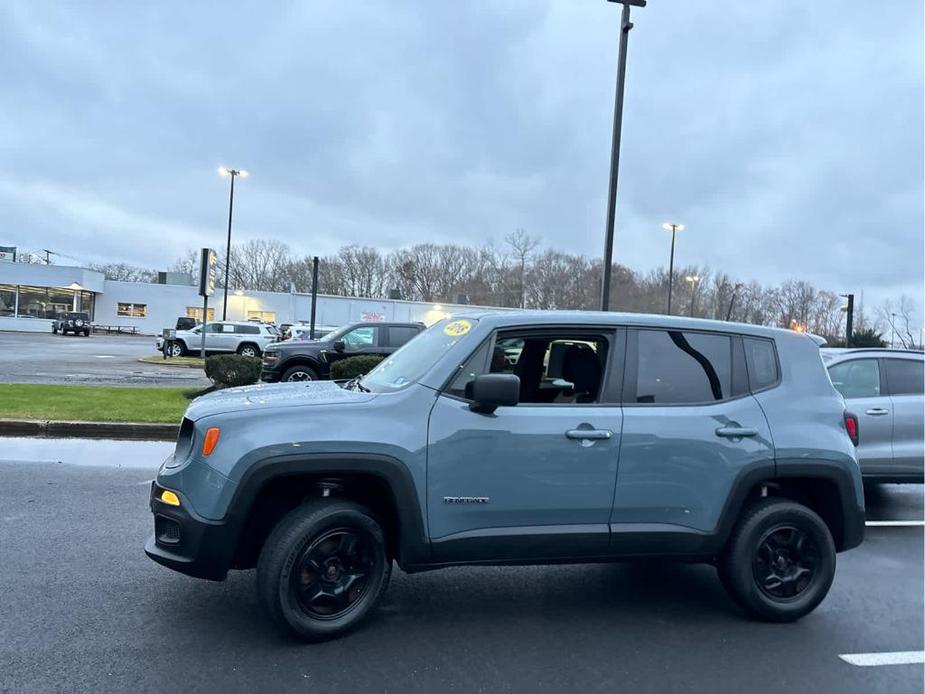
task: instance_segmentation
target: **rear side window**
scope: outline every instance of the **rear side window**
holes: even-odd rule
[[[833,385],[846,399],[855,398],[877,397],[881,395],[880,382],[880,371],[877,359],[857,359],[839,363],[829,368],[829,375]]]
[[[260,334],[260,327],[257,325],[238,325],[234,327],[236,333],[243,334]]]
[[[885,367],[888,387],[890,395],[922,395],[925,390],[925,362],[920,360],[904,359],[885,359]]]
[[[418,329],[412,327],[402,326],[393,326],[388,328],[388,343],[390,347],[396,348],[403,345],[418,334]]]
[[[670,330],[639,330],[638,335],[635,402],[642,404],[669,404],[702,403],[726,399],[732,396],[732,339],[726,335],[711,334]]]
[[[750,387],[752,391],[756,391],[768,388],[776,384],[779,378],[778,364],[773,341],[764,339],[747,337],[743,339]]]

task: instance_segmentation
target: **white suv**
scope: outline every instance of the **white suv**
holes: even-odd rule
[[[254,322],[225,322],[208,322],[205,327],[205,348],[207,352],[235,352],[245,356],[260,357],[266,346],[279,340],[279,334],[275,326]],[[202,343],[202,325],[189,330],[177,330],[175,338],[169,346],[169,356],[183,356],[189,353],[198,353]],[[156,351],[163,352],[163,337],[158,337],[156,341]]]

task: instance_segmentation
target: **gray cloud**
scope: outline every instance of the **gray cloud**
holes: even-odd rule
[[[27,248],[48,247],[79,258],[119,260],[162,267],[187,247],[220,244],[225,221],[226,182],[214,173],[223,162],[252,170],[236,201],[237,238],[276,237],[302,252],[327,253],[350,241],[389,248],[425,240],[483,242],[523,226],[550,245],[595,256],[601,251],[619,8],[604,1],[468,3],[364,2],[170,6],[19,2],[0,7],[0,58],[8,71],[0,87],[0,204],[4,225],[0,240]],[[877,7],[837,2],[705,3],[654,0],[633,15],[616,245],[616,259],[642,271],[665,263],[668,248],[661,222],[672,218],[688,225],[678,245],[679,262],[709,265],[740,277],[771,282],[800,276],[832,290],[861,292],[872,302],[905,292],[921,298],[923,275],[923,50],[921,2],[900,0]]]

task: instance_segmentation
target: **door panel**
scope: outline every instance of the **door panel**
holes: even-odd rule
[[[572,556],[604,552],[608,544],[608,526],[617,467],[622,419],[620,406],[586,405],[521,405],[498,408],[492,415],[474,414],[463,400],[441,395],[436,401],[429,421],[428,476],[428,521],[436,559],[449,561],[475,551],[481,560],[516,559],[520,556]]]
[[[756,465],[773,463],[774,453],[769,428],[759,405],[751,395],[711,405],[656,407],[625,407],[619,469],[611,524],[645,523],[679,525],[705,532],[714,530],[733,483],[743,469]]]
[[[923,395],[897,395],[890,398],[893,410],[893,459],[892,472],[898,475],[922,476],[925,471],[925,416],[923,416]]]

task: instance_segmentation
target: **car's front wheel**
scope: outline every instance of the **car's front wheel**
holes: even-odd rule
[[[263,546],[257,566],[257,594],[275,625],[305,641],[318,641],[338,636],[355,627],[374,609],[387,587],[391,572],[391,561],[386,551],[385,537],[379,524],[367,509],[353,502],[324,499],[303,504],[286,515],[272,531]]]
[[[318,380],[318,374],[311,367],[300,365],[296,365],[286,370],[282,376],[281,381],[288,382],[297,382]]]
[[[780,622],[793,621],[806,615],[818,606],[826,596],[834,578],[836,561],[834,541],[826,524],[816,513],[804,505],[784,499],[767,499],[749,508],[734,529],[725,553],[717,566],[723,585],[734,599],[751,614],[760,619]]]

